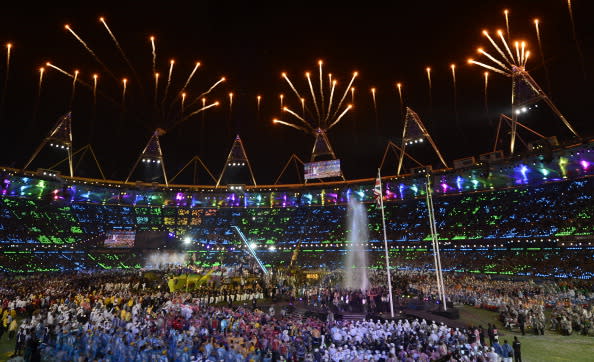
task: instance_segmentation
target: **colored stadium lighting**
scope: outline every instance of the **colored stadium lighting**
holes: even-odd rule
[[[456,181],[456,185],[458,190],[462,190],[463,178],[461,176],[457,176]]]
[[[587,171],[590,165],[590,163],[588,161],[584,160],[583,159],[580,163],[584,171]]]
[[[184,244],[188,245],[189,244],[191,243],[192,239],[188,236],[186,236],[183,240]]]

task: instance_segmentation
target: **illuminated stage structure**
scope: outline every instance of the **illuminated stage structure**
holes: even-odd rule
[[[297,129],[314,136],[314,143],[311,154],[310,162],[314,162],[321,159],[328,160],[338,160],[327,135],[328,131],[340,122],[353,106],[349,104],[345,106],[345,100],[358,73],[354,72],[352,77],[339,100],[335,100],[336,89],[338,81],[332,78],[332,74],[328,73],[328,81],[325,80],[322,67],[324,62],[318,60],[319,76],[319,86],[314,86],[314,82],[318,85],[317,81],[312,81],[310,72],[305,73],[307,81],[309,92],[305,92],[305,96],[296,88],[285,72],[281,74],[289,85],[293,93],[300,102],[301,108],[300,112],[291,107],[281,105],[282,111],[291,115],[298,123],[291,122],[279,119],[274,119],[272,123],[284,125]],[[339,178],[346,179],[340,170]]]
[[[246,167],[249,172],[249,177],[255,187],[256,186],[256,182],[254,174],[248,157],[246,152],[242,141],[239,135],[236,135],[232,146],[226,160],[223,168],[216,182],[216,188],[220,185],[223,178],[228,168],[233,169]]]
[[[164,135],[166,131],[158,127],[154,132],[146,145],[133,166],[130,171],[125,181],[127,183],[137,168],[138,164],[142,161],[147,167],[152,168],[155,166],[159,167],[161,169],[162,175],[165,185],[168,185],[168,181],[165,169],[163,155],[159,141],[159,137]]]
[[[67,157],[70,177],[74,177],[74,175],[72,144],[71,117],[71,113],[69,112],[60,118],[47,137],[42,141],[26,164],[24,165],[23,170],[27,170],[27,169],[39,154],[49,143],[50,147],[67,151]]]
[[[555,114],[576,138],[581,138],[577,132],[548,96],[526,70],[526,64],[529,58],[531,52],[527,50],[525,41],[516,41],[514,44],[515,54],[506,40],[502,31],[498,29],[497,34],[501,41],[502,46],[498,45],[485,29],[482,34],[488,39],[490,43],[500,56],[498,58],[488,53],[480,47],[477,52],[487,57],[494,64],[491,65],[476,61],[472,58],[468,59],[468,63],[477,65],[508,77],[512,79],[511,100],[511,126],[510,155],[514,155],[518,121],[518,116],[530,105],[542,100]]]
[[[404,123],[401,148],[400,149],[400,153],[396,175],[400,175],[402,171],[402,168],[405,155],[409,157],[406,151],[407,146],[417,146],[424,143],[426,141],[430,144],[440,161],[447,170],[448,166],[428,131],[417,113],[407,106]],[[426,167],[420,164],[416,159],[410,158],[422,168]]]

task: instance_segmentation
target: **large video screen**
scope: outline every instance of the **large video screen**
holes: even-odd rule
[[[136,233],[134,230],[112,230],[107,232],[106,238],[104,241],[104,247],[113,248],[130,248],[134,247],[134,244]]]
[[[304,177],[306,180],[313,179],[319,179],[331,177],[338,177],[342,175],[340,167],[340,160],[336,159],[337,160],[322,161],[307,163],[304,164]]]

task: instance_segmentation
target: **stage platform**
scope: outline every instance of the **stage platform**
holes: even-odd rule
[[[342,312],[338,311],[329,316],[328,311],[310,307],[301,303],[296,303],[291,309],[291,314],[296,314],[305,317],[314,317],[326,321],[330,318],[337,320],[362,320],[366,319],[381,320],[393,320],[406,319],[411,320],[418,319],[420,320],[425,319],[428,324],[434,321],[438,324],[443,323],[449,327],[458,328],[466,328],[467,326],[459,320],[459,310],[453,306],[449,306],[446,312],[440,311],[433,305],[427,304],[412,306],[400,306],[394,310],[394,318],[391,317],[389,312],[375,313]]]

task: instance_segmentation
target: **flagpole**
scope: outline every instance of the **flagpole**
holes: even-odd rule
[[[394,318],[394,310],[392,292],[391,275],[390,271],[389,256],[387,240],[386,232],[385,219],[384,209],[383,202],[383,195],[381,179],[380,170],[378,167],[379,196],[380,206],[382,218],[383,232],[385,252],[386,269],[388,284],[391,318]]]

